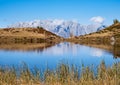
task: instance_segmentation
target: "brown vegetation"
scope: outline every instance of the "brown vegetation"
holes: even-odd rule
[[[9,42],[13,43],[17,43],[28,42],[35,43],[50,42],[58,42],[62,40],[63,38],[60,37],[50,32],[45,30],[42,28],[6,28],[4,29],[0,29],[0,43],[9,43],[7,42],[11,43]]]
[[[30,69],[24,62],[21,66],[22,67],[4,67],[0,67],[0,85],[120,85],[120,64],[119,62],[112,65],[113,66],[106,67],[104,60],[103,62],[102,60],[101,64],[94,69],[94,65],[85,67],[83,64],[82,67],[77,67],[74,65],[70,65],[63,63],[59,64],[56,69],[50,71],[48,67],[44,72],[42,72],[37,68],[35,68],[31,70]]]

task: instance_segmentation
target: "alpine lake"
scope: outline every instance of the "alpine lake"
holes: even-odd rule
[[[47,68],[51,69],[55,69],[56,68],[58,64],[63,63],[67,63],[71,65],[80,66],[83,64],[85,65],[83,66],[89,66],[91,65],[98,66],[104,59],[106,66],[112,66],[114,63],[119,62],[120,62],[120,48],[119,46],[109,45],[105,45],[101,44],[97,45],[91,45],[87,44],[87,45],[76,44],[68,42],[62,42],[60,43],[55,44],[39,43],[35,44],[31,43],[27,43],[21,44],[20,43],[16,44],[0,44],[0,66],[18,66],[22,64],[23,62],[27,64],[29,67],[31,69],[35,67],[39,68],[43,70]]]

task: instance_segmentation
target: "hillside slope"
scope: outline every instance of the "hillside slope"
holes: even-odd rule
[[[108,36],[106,37],[112,36],[116,38],[119,37],[120,33],[120,23],[116,23],[118,24],[114,24],[104,29],[97,32],[91,33],[87,35],[83,36],[86,37],[103,37]],[[80,35],[80,37],[81,37],[81,36]]]
[[[67,40],[69,41],[77,42],[84,43],[107,43],[111,44],[109,43],[114,42],[119,43],[120,41],[120,23],[116,23],[118,24],[114,24],[104,29],[97,32],[92,33],[77,37],[74,37]]]
[[[5,42],[7,43],[12,42],[18,43],[21,42],[19,43],[24,42],[36,43],[47,42],[57,42],[61,40],[62,38],[50,32],[45,30],[42,28],[7,28],[3,29],[0,29],[0,43]]]

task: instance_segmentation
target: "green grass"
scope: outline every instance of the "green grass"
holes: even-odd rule
[[[33,69],[32,70],[24,63],[19,67],[13,67],[15,66],[10,67],[8,66],[0,67],[0,85],[120,85],[120,62],[114,64],[110,67],[106,67],[104,61],[102,61],[100,65],[96,67],[93,66],[93,65],[85,67],[83,64],[81,67],[76,67],[75,65],[71,65],[63,63],[59,64],[55,70],[51,70],[48,68],[43,72],[37,68],[36,67]],[[96,69],[96,73],[95,71]]]

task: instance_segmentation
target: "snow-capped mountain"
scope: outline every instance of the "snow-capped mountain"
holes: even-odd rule
[[[21,22],[8,26],[11,27],[19,28],[26,27],[37,27],[39,26],[44,28],[45,29],[58,35],[66,38],[70,37],[70,35],[78,36],[81,35],[88,34],[94,32],[95,32],[104,28],[106,26],[104,26],[100,24],[95,24],[85,25],[81,25],[80,23],[73,21],[58,20],[57,19],[55,20],[36,20],[28,22]]]

